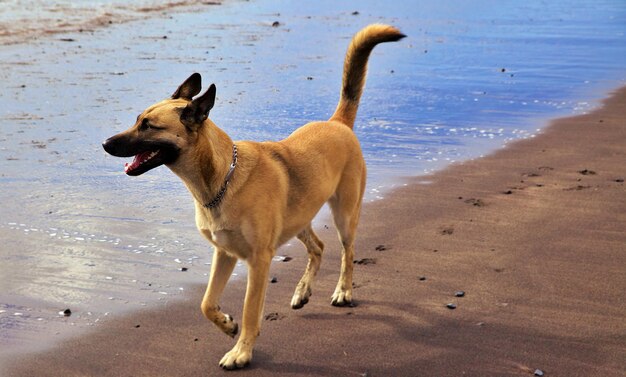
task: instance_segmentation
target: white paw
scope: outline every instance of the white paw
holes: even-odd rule
[[[223,331],[223,332],[229,336],[234,338],[236,334],[237,336],[238,330],[238,326],[237,322],[235,322],[231,316],[227,314],[225,314],[223,319],[215,324]]]
[[[223,369],[231,370],[245,367],[249,364],[252,358],[252,352],[250,351],[241,350],[237,344],[233,349],[224,355],[219,364]]]
[[[350,290],[341,290],[337,289],[332,296],[331,300],[331,304],[334,306],[344,306],[348,305],[352,303],[352,291]]]
[[[291,305],[292,309],[298,309],[302,308],[305,304],[307,304],[312,293],[310,287],[299,289],[301,288],[297,287],[295,292],[293,298],[292,296]]]

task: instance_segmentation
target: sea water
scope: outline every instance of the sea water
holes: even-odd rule
[[[427,174],[451,163],[476,158],[516,140],[535,136],[550,118],[589,112],[611,90],[624,84],[626,49],[626,7],[622,0],[497,2],[493,1],[344,1],[289,2],[285,1],[164,2],[160,1],[0,1],[0,153],[0,353],[32,347],[46,334],[61,337],[73,328],[93,327],[109,316],[180,297],[187,285],[206,281],[210,265],[211,249],[194,228],[192,199],[180,181],[163,166],[134,179],[123,174],[124,160],[108,156],[99,145],[106,138],[129,127],[145,107],[169,96],[191,72],[201,72],[204,85],[216,83],[219,96],[210,117],[236,140],[278,140],[308,121],[329,119],[338,100],[343,57],[351,35],[370,22],[396,24],[408,37],[400,42],[379,45],[371,56],[368,78],[355,127],[368,165],[367,201],[378,200],[409,176]],[[68,307],[74,312],[69,318],[59,313]],[[246,273],[240,265],[235,274]]]

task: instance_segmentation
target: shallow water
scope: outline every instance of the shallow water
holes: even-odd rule
[[[164,167],[134,179],[123,175],[123,161],[104,154],[99,142],[129,126],[146,106],[169,95],[192,71],[202,72],[205,84],[216,82],[219,99],[210,117],[235,139],[270,140],[282,138],[306,121],[327,119],[336,106],[344,51],[351,35],[369,22],[387,22],[398,26],[410,37],[398,43],[379,46],[372,55],[369,76],[356,127],[369,167],[367,200],[375,200],[404,177],[423,174],[453,162],[478,157],[519,138],[530,137],[551,117],[588,112],[607,91],[624,84],[626,9],[622,1],[488,2],[376,2],[372,1],[296,3],[284,1],[225,2],[221,5],[179,5],[175,13],[163,12],[158,1],[136,3],[132,7],[104,0],[80,8],[71,1],[51,12],[62,21],[49,20],[46,1],[25,2],[42,12],[32,18],[45,28],[11,31],[20,11],[0,12],[0,36],[6,44],[0,47],[0,72],[5,88],[0,94],[0,251],[0,354],[23,347],[33,349],[33,334],[67,334],[74,328],[89,328],[102,318],[179,296],[186,284],[206,281],[211,247],[195,232],[191,199],[182,184]],[[67,318],[57,314],[69,306],[75,314]],[[146,4],[158,10],[140,11]],[[74,30],[58,34],[43,31]]]

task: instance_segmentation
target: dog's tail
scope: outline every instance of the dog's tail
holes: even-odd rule
[[[353,128],[360,99],[365,83],[367,70],[367,64],[370,53],[377,44],[385,42],[397,41],[405,37],[398,29],[392,26],[380,24],[371,24],[360,31],[354,36],[347,50],[345,59],[340,100],[336,109],[330,120],[340,121],[351,128]]]

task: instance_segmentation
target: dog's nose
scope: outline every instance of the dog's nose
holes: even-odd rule
[[[114,152],[113,142],[111,140],[111,138],[110,138],[102,142],[102,146],[105,151],[110,154],[112,155],[116,154]]]
[[[118,134],[105,140],[102,144],[103,149],[108,153],[114,156],[119,157],[128,157],[129,153],[125,153],[124,144]]]

